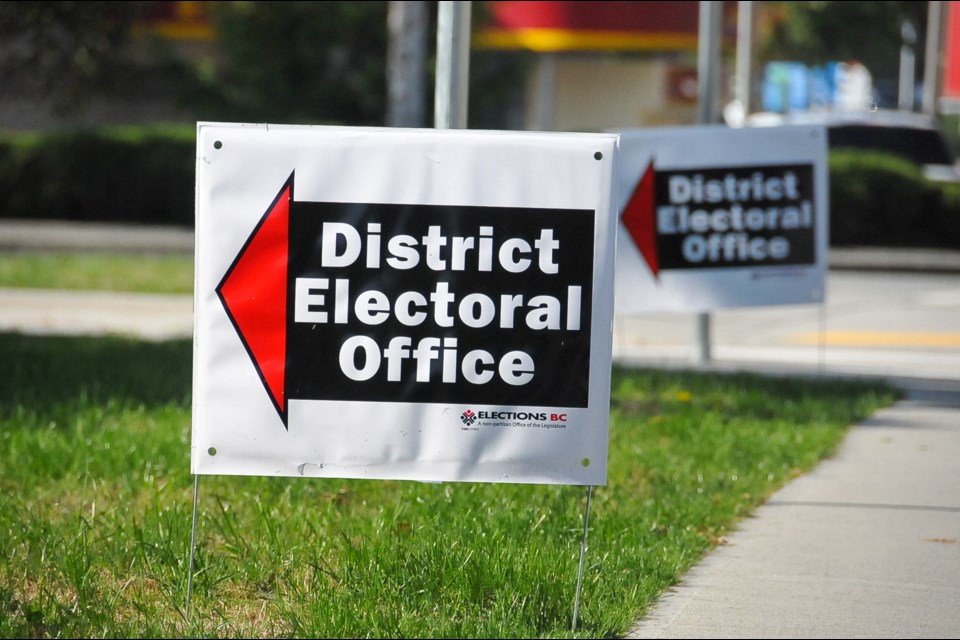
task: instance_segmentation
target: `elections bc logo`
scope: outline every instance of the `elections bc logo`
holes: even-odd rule
[[[514,426],[524,423],[553,422],[558,426],[565,425],[568,421],[568,413],[564,412],[544,411],[487,411],[483,410],[476,412],[471,409],[467,409],[459,415],[460,421],[466,426],[473,426],[478,420],[489,421],[513,421]],[[507,422],[500,422],[495,426],[506,426]],[[486,424],[494,424],[490,422]]]

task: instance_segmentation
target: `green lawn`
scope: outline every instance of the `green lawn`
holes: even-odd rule
[[[128,254],[72,252],[0,252],[0,287],[56,288],[74,290],[99,290],[173,294],[191,294],[193,290],[193,257],[179,254]]]
[[[577,630],[571,628],[585,501],[584,487],[564,486],[205,476],[201,480],[192,615],[184,619],[194,482],[189,470],[192,345],[189,340],[155,343],[109,338],[34,337],[0,333],[0,489],[0,535],[5,551],[0,567],[0,637],[492,637],[621,637],[651,604],[776,489],[832,454],[850,425],[894,401],[896,392],[879,384],[680,372],[614,370],[607,485],[594,489]]]

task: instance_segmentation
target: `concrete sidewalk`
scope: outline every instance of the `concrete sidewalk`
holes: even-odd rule
[[[653,607],[627,637],[634,638],[960,638],[960,397],[960,384],[950,383],[916,383],[905,400],[854,427],[836,455],[776,493]]]
[[[193,331],[193,300],[191,295],[174,295],[53,290],[0,288],[0,331],[14,331],[38,335],[115,335],[151,340],[163,340],[189,338]]]
[[[194,250],[194,233],[192,229],[179,227],[48,220],[0,219],[0,250],[9,251],[27,250],[38,251],[110,251],[193,254]]]

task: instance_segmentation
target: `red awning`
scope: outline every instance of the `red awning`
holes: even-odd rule
[[[489,13],[487,20],[477,26],[473,39],[474,47],[490,49],[525,49],[541,52],[599,50],[650,51],[678,50],[682,51],[697,50],[699,2],[695,1],[494,1],[485,3]]]

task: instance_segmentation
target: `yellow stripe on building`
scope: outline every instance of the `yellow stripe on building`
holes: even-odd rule
[[[697,34],[671,33],[642,33],[622,31],[548,29],[532,28],[513,30],[491,30],[475,34],[472,39],[473,46],[483,49],[526,49],[539,52],[598,50],[646,51],[653,50],[695,50],[697,45]]]

